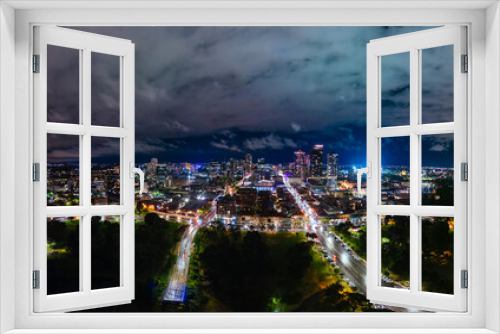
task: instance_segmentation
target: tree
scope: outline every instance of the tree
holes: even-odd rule
[[[288,251],[288,271],[291,279],[300,280],[303,278],[313,259],[311,253],[311,242],[301,242],[290,247]]]
[[[147,213],[145,216],[144,220],[146,225],[152,227],[156,227],[161,225],[166,221],[163,219],[161,219],[157,213]]]
[[[316,239],[317,238],[317,234],[313,232],[307,232],[306,235],[308,238]]]

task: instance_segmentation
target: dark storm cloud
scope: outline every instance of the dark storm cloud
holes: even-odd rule
[[[453,62],[449,61],[453,56],[453,46],[445,46],[441,47],[428,49],[422,51],[422,118],[423,123],[444,122],[449,122],[453,121],[453,110],[454,106],[453,102],[454,70]]]
[[[422,136],[422,165],[428,167],[453,167],[454,149],[454,134],[441,134],[439,135],[426,135]]]
[[[79,69],[78,65],[79,59],[79,54],[78,50],[49,45],[47,47],[47,67],[48,71],[47,76],[47,121],[52,122],[70,123],[75,124],[79,123],[79,107],[80,103],[79,90]]]
[[[408,52],[398,54],[388,55],[381,57],[381,90],[382,126],[391,126],[410,125],[410,75],[409,71],[410,63],[410,54]]]
[[[93,125],[108,126],[120,126],[120,58],[116,56],[108,55],[97,53],[92,53],[91,58],[91,108],[92,110],[91,117]]]
[[[80,157],[79,146],[79,140],[78,136],[67,135],[53,134],[47,134],[47,161],[49,164],[53,163],[74,162],[78,162]]]
[[[233,144],[234,145],[229,144],[226,140],[222,139],[219,141],[212,141],[211,144],[213,147],[224,150],[236,151],[237,152],[242,152],[242,151],[238,146]]]
[[[200,146],[204,147],[215,155],[233,152],[273,150],[291,152],[316,138],[332,149],[349,150],[348,145],[364,150],[364,130],[366,119],[366,45],[370,40],[424,29],[416,27],[87,27],[78,29],[132,40],[136,46],[136,152],[145,159],[152,156],[190,160],[200,156]],[[408,94],[408,69],[400,62],[394,62],[384,72],[400,78],[384,87],[384,105],[398,117],[405,109],[405,99]],[[113,73],[101,66],[102,79],[93,81],[93,88],[105,95],[115,83]],[[429,110],[448,108],[438,98],[429,95],[427,102]],[[434,69],[446,65],[434,54],[432,65]],[[101,96],[101,104],[112,110],[113,101]],[[440,85],[444,79],[429,77],[434,83]],[[449,93],[450,88],[441,87],[441,94]],[[184,157],[173,152],[173,148],[185,153]],[[203,144],[194,140],[200,138],[207,138]],[[233,137],[222,135],[227,130]]]
[[[278,135],[274,134],[270,134],[266,136],[258,138],[253,138],[247,139],[244,143],[245,149],[253,151],[259,150],[268,149],[280,150],[286,147],[297,148],[297,144],[293,140],[289,138],[283,138]]]

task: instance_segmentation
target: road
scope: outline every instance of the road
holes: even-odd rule
[[[318,227],[316,233],[324,249],[328,251],[328,256],[337,256],[337,264],[348,279],[355,284],[359,291],[366,296],[366,263],[361,258],[357,259],[338,243],[334,238],[329,236],[329,232],[321,227]]]
[[[173,268],[167,288],[163,298],[166,301],[171,301],[180,302],[184,301],[186,285],[187,285],[189,270],[190,250],[193,244],[194,238],[198,229],[198,224],[194,224],[189,226],[187,230],[184,232],[183,237],[178,247],[177,257],[177,261]]]
[[[192,220],[186,231],[185,231],[176,251],[177,259],[176,263],[172,269],[170,279],[163,297],[163,300],[167,301],[180,302],[184,301],[186,287],[188,282],[189,274],[189,262],[194,239],[199,227],[206,223],[214,217],[215,213],[215,206],[212,205],[211,211],[205,215],[196,222]]]
[[[366,262],[358,256],[351,255],[347,250],[347,244],[344,249],[341,243],[336,241],[334,237],[330,235],[328,228],[320,225],[315,213],[301,197],[295,189],[289,184],[288,179],[284,176],[284,183],[288,190],[294,197],[298,206],[308,218],[312,231],[316,233],[323,249],[327,251],[329,256],[333,257],[337,257],[336,265],[340,268],[345,277],[349,279],[349,281],[354,283],[360,293],[366,295],[367,290],[366,285],[367,270],[366,269]],[[388,307],[395,312],[421,312],[418,310],[399,307]],[[388,282],[382,281],[382,285],[386,287],[402,288],[400,285],[393,282]]]
[[[308,206],[307,202],[303,201],[300,195],[289,183],[287,178],[285,177],[284,183],[288,190],[294,197],[298,206],[308,218],[313,232],[316,232],[322,248],[328,251],[328,255],[333,257],[334,255],[338,258],[336,263],[348,279],[354,283],[358,289],[358,291],[366,295],[366,263],[362,260],[357,260],[345,249],[330,236],[328,231],[318,224],[314,211]]]

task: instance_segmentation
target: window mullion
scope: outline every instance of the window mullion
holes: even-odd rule
[[[410,134],[410,206],[411,210],[410,219],[410,289],[411,293],[417,292],[420,288],[418,279],[420,263],[419,258],[420,253],[419,248],[420,241],[419,234],[419,217],[415,214],[414,210],[420,203],[420,150],[419,135],[414,132],[420,122],[420,112],[419,107],[420,103],[420,71],[419,50],[415,48],[410,50],[410,126],[412,130]]]
[[[81,227],[82,231],[81,236],[81,245],[82,249],[81,254],[81,280],[83,283],[83,291],[90,293],[91,287],[91,215],[89,209],[82,218],[82,222]],[[89,130],[82,137],[83,146],[81,151],[82,156],[81,165],[81,199],[82,203],[85,207],[90,209],[91,203],[91,135]],[[82,100],[82,125],[90,130],[91,120],[91,53],[89,49],[83,49],[82,84],[81,94]]]
[[[85,215],[81,215],[79,221],[80,219],[79,228],[79,291],[84,291],[84,232],[84,221]],[[84,59],[82,50],[79,50],[79,118],[79,122],[78,126],[80,127],[84,119],[83,114],[83,97],[81,93],[83,89],[83,83],[84,85],[83,76],[84,71],[83,68],[83,63]],[[84,184],[81,173],[83,169],[84,157],[83,151],[84,147],[84,142],[83,137],[79,134],[79,170],[80,174],[79,181],[79,206],[84,206],[84,197],[82,191]],[[50,123],[48,123],[46,127],[50,127]]]
[[[443,134],[454,133],[454,127],[455,127],[453,122],[448,122],[446,123],[442,123],[424,124],[420,124],[412,128],[413,132],[419,135],[426,135]],[[419,96],[422,95],[420,91]]]
[[[130,175],[131,169],[135,163],[135,150],[134,146],[135,138],[133,129],[135,128],[135,110],[133,107],[135,103],[134,96],[134,84],[135,80],[134,71],[135,57],[133,52],[125,56],[121,57],[121,72],[122,78],[120,87],[121,93],[120,105],[121,125],[125,130],[130,131],[126,137],[122,138],[121,153],[121,170],[122,204],[129,210],[126,214],[122,216],[123,220],[121,227],[121,244],[122,246],[120,255],[121,267],[121,284],[129,291],[131,298],[134,298],[134,244],[135,216],[134,212],[135,204],[134,198],[135,188],[135,177]]]

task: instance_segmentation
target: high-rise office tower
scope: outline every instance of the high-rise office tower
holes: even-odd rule
[[[252,155],[249,153],[248,152],[245,156],[245,162],[251,165],[252,163]]]
[[[152,158],[150,163],[146,163],[145,165],[146,173],[150,175],[155,175],[157,174],[157,170],[158,160],[157,158]]]
[[[231,171],[235,171],[237,166],[237,162],[236,159],[232,158],[230,158],[230,163],[229,161],[230,169]]]
[[[337,168],[338,154],[334,152],[330,152],[327,156],[327,169],[328,187],[331,189],[336,189],[337,187]]]
[[[296,155],[295,166],[295,175],[297,176],[301,175],[303,167],[308,165],[308,160],[305,152],[299,150],[293,153]]]
[[[323,145],[314,145],[310,152],[310,175],[313,177],[321,177],[322,175],[323,163]]]

